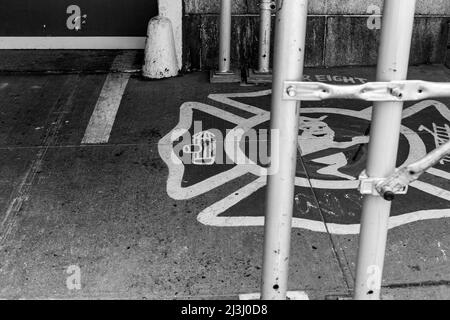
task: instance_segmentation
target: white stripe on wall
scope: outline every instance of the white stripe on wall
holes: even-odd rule
[[[145,45],[146,37],[0,37],[0,49],[144,49]]]

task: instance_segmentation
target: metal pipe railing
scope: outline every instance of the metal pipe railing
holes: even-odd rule
[[[303,74],[308,0],[278,0],[277,5],[276,33],[274,59],[274,75],[272,91],[271,128],[272,133],[277,132],[277,139],[271,139],[271,162],[268,179],[267,201],[265,216],[265,231],[262,288],[262,300],[285,300],[287,293],[291,234],[294,196],[294,184],[297,161],[297,139],[298,135],[300,102],[283,100],[283,86],[285,80],[302,80]]]
[[[271,28],[271,24],[272,12],[274,4],[273,0],[261,0],[260,7],[260,19],[259,42],[259,46],[258,73],[270,73],[270,64]]]
[[[221,0],[220,24],[219,39],[219,62],[218,73],[227,73],[231,72],[230,64],[231,54],[231,31],[232,11],[231,0]]]
[[[355,300],[375,300],[380,299],[381,287],[391,203],[378,195],[366,195],[364,199],[360,235],[355,286]],[[384,82],[400,80],[405,80],[407,76],[415,10],[416,0],[385,0],[381,39],[378,62],[377,81]],[[403,106],[403,102],[375,102],[373,111],[371,131],[371,137],[369,145],[367,168],[366,172],[369,178],[385,178],[391,175],[395,170],[399,143]]]
[[[219,53],[218,70],[211,70],[210,77],[210,83],[228,83],[241,82],[241,73],[239,69],[231,69],[231,61],[232,15],[232,0],[221,0],[221,6],[219,28]]]

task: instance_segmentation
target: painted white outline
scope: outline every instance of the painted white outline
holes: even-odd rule
[[[193,110],[196,109],[224,119],[237,125],[234,130],[236,134],[255,125],[259,124],[270,116],[269,112],[253,106],[233,100],[231,98],[244,98],[271,95],[271,90],[233,94],[213,94],[209,96],[210,99],[256,115],[247,119],[237,116],[218,108],[200,103],[191,102],[183,104],[180,110],[180,121],[176,128],[159,142],[159,153],[169,168],[169,174],[167,189],[168,195],[177,200],[184,200],[192,198],[212,190],[245,174],[252,173],[258,177],[257,179],[200,212],[197,219],[202,224],[219,227],[259,227],[264,225],[264,216],[252,217],[219,217],[222,213],[254,193],[266,185],[267,177],[262,174],[264,168],[254,165],[237,166],[230,170],[217,175],[187,188],[182,188],[181,184],[185,166],[181,163],[174,164],[172,160],[172,140],[173,135],[180,137],[189,130],[192,125],[192,118]],[[339,235],[358,234],[360,229],[359,223],[350,225],[329,223],[293,217],[293,227],[318,232],[328,232]],[[391,217],[389,224],[389,229],[419,221],[446,218],[450,217],[450,209],[442,209],[440,210],[424,210]],[[312,187],[318,189],[328,189],[343,190],[356,189],[359,181],[333,180],[311,180],[311,184],[306,178],[297,177],[295,182],[298,187]],[[426,154],[426,146],[417,133],[403,125],[400,131],[414,148],[410,148],[410,153],[404,165],[414,162]],[[344,115],[371,121],[372,107],[359,111],[329,108],[303,108],[301,113],[327,113]],[[418,103],[404,110],[403,119],[407,118],[429,107],[434,107],[440,112],[442,116],[450,121],[450,111],[443,103],[433,100],[426,100]],[[450,201],[450,191],[419,181],[410,186],[437,197]],[[450,179],[450,173],[434,168],[427,172],[443,178]],[[227,153],[233,157],[235,148],[230,148]]]

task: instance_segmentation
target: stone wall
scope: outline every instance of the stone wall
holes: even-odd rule
[[[309,14],[307,39],[306,66],[323,66],[328,67],[350,65],[376,65],[377,49],[381,31],[376,28],[369,28],[367,23],[376,22],[376,8],[382,9],[383,0],[372,0],[368,2],[363,0],[310,0],[309,5]],[[220,0],[184,0],[184,17],[183,21],[184,37],[184,60],[186,69],[208,69],[216,66],[218,53],[218,26],[220,7]],[[448,24],[450,17],[450,0],[418,0],[411,56],[411,64],[440,63],[445,62],[448,33]],[[248,66],[255,67],[257,63],[259,17],[258,16],[258,0],[233,0],[233,25],[232,62],[235,66],[244,67]]]

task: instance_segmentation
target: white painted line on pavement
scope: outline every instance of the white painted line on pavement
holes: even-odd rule
[[[81,144],[103,144],[108,143],[115,120],[122,98],[130,77],[129,74],[116,73],[108,74],[101,93],[96,105],[83,139]]]

